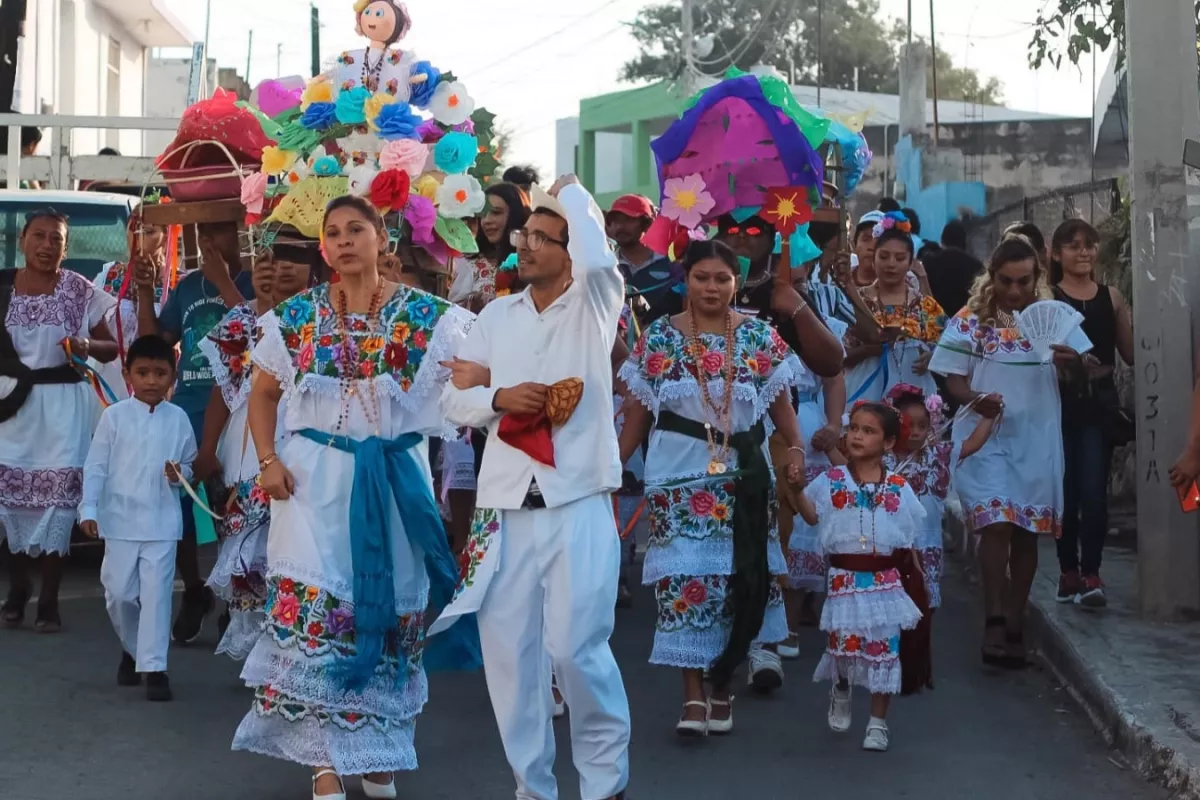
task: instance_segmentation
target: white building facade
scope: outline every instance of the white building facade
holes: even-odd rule
[[[152,47],[191,47],[193,35],[168,11],[164,0],[28,0],[27,15],[21,43],[13,105],[15,111],[66,115],[139,117],[155,116],[149,77]],[[105,147],[115,148],[124,155],[143,155],[146,145],[142,131],[74,129],[69,150],[74,154],[95,153]],[[48,152],[48,136],[39,151]]]

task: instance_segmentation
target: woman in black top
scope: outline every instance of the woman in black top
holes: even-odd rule
[[[1117,394],[1113,376],[1117,352],[1126,363],[1133,364],[1133,334],[1129,310],[1119,290],[1096,282],[1094,273],[1099,239],[1097,231],[1081,219],[1072,219],[1061,224],[1052,236],[1050,273],[1056,299],[1067,302],[1084,315],[1083,330],[1093,343],[1085,374],[1069,378],[1062,386],[1062,427],[1064,443],[1064,512],[1062,530],[1057,549],[1061,572],[1057,598],[1060,603],[1076,602],[1086,606],[1099,607],[1107,604],[1099,574],[1103,544],[1107,529],[1107,501],[1109,470],[1113,447],[1109,431],[1110,415],[1117,407]]]

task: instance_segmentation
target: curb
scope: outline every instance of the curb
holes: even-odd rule
[[[1161,739],[1153,729],[1139,721],[1139,710],[1144,714],[1147,709],[1134,703],[1104,680],[1090,664],[1052,614],[1048,613],[1036,582],[1028,604],[1028,631],[1038,657],[1079,704],[1109,745],[1120,753],[1140,775],[1174,793],[1173,800],[1200,800],[1200,766]],[[948,512],[944,524],[945,533],[956,542],[963,542],[963,522]],[[965,569],[965,552],[961,546],[955,548],[954,559]]]

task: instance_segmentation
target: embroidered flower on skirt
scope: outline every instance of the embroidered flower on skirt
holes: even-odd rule
[[[493,509],[478,509],[474,515],[467,543],[459,557],[460,581],[455,592],[455,598],[474,583],[477,570],[484,561],[490,538],[500,530],[499,513]]]
[[[691,486],[667,488],[647,488],[646,495],[650,512],[650,525],[649,546],[662,545],[675,536],[699,541],[713,537],[733,537],[732,522],[734,510],[734,481],[705,481]]]
[[[389,719],[380,715],[346,711],[330,711],[324,708],[308,704],[275,690],[269,686],[263,686],[256,689],[252,706],[254,712],[262,717],[276,715],[290,723],[301,722],[308,719],[313,719],[321,726],[332,724],[345,731],[354,732],[370,726],[385,732],[392,723]]]
[[[988,525],[999,523],[1012,523],[1023,529],[1038,533],[1049,533],[1057,536],[1061,535],[1061,515],[1053,506],[1020,506],[1007,498],[993,497],[985,502],[976,503],[971,507],[970,516],[973,527],[976,531]]]

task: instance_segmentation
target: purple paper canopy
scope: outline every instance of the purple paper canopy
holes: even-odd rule
[[[770,188],[801,185],[819,188],[823,180],[823,163],[795,123],[766,99],[754,75],[724,81],[710,89],[652,145],[659,167],[660,190],[667,179],[699,174],[716,203],[708,218],[714,219],[739,207],[762,205],[765,192]]]

